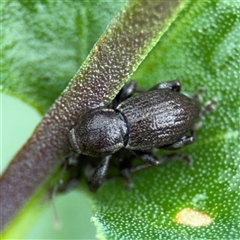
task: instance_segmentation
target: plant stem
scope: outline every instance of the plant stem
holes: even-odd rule
[[[16,155],[13,159],[0,180],[1,190],[0,204],[2,209],[1,214],[1,230],[3,230],[41,185],[46,182],[63,161],[69,152],[67,140],[69,131],[78,121],[82,113],[87,109],[105,105],[110,102],[140,64],[170,25],[184,6],[186,1],[175,0],[167,1],[161,1],[143,0],[141,1],[129,1],[119,13],[111,22],[101,37],[96,44],[86,60],[72,80],[69,85],[46,114],[41,122],[37,127],[31,137],[20,151]]]

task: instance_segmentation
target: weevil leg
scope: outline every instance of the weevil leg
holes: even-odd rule
[[[197,121],[193,127],[194,132],[195,131],[199,130],[202,126],[202,121],[205,117],[208,114],[213,111],[215,111],[216,107],[216,105],[218,101],[216,98],[214,98],[211,100],[206,102],[204,106],[201,109],[201,110],[199,114],[199,118],[200,118],[198,122]]]
[[[65,186],[59,187],[60,188],[56,191],[59,193],[65,193],[69,190],[74,188],[75,187],[79,185],[79,181],[80,175],[77,179],[77,176],[76,178],[72,178],[67,181],[64,185]]]
[[[192,95],[192,99],[196,102],[199,102],[197,103],[201,102],[201,97],[204,91],[205,93],[206,89],[202,87],[200,88],[198,88],[196,92]]]
[[[133,80],[131,81],[127,84],[125,84],[115,98],[113,102],[113,107],[115,107],[122,102],[128,98],[132,96],[132,95],[136,89],[137,84],[136,81]]]
[[[163,162],[162,161],[157,159],[152,153],[141,152],[137,151],[131,151],[133,154],[144,162],[144,164],[139,165],[135,167],[126,168],[122,169],[121,174],[125,179],[126,180],[125,184],[125,188],[129,189],[133,184],[132,185],[131,177],[131,173],[139,171],[143,169],[158,165]]]
[[[216,105],[218,101],[216,98],[214,98],[211,100],[206,102],[204,106],[204,108],[203,106],[200,113],[200,117],[202,118],[209,113],[215,110],[216,106]]]
[[[134,154],[140,159],[144,162],[150,165],[155,166],[159,165],[162,162],[160,161],[155,157],[155,155],[154,157],[152,153],[149,153],[137,151],[133,151]]]
[[[186,146],[194,142],[195,140],[195,132],[193,131],[191,131],[191,135],[190,136],[186,135],[181,138],[181,139],[174,143],[173,144],[164,146],[163,148],[169,150],[176,150]]]
[[[127,84],[125,84],[115,98],[110,106],[111,107],[116,108],[120,103],[124,101],[128,98],[132,96],[134,92],[142,93],[146,91],[145,90],[138,87],[136,81],[132,80]],[[156,90],[164,89],[173,91],[180,92],[181,88],[181,86],[180,81],[176,80],[171,80],[173,81],[162,82],[156,85],[149,90],[149,91]]]
[[[218,101],[218,99],[216,98],[215,98],[211,99],[212,100],[206,102],[202,108],[200,114],[200,118],[202,118],[210,112],[214,111],[217,103]],[[200,102],[202,101],[201,97],[203,92],[207,91],[206,90],[205,88],[200,88],[193,94],[192,99],[196,102]]]
[[[63,182],[63,177],[67,170],[68,161],[66,160],[63,165],[62,171],[61,171],[58,182],[57,183],[52,190],[51,192],[50,190],[50,198],[51,200],[54,199],[55,195],[56,197],[56,193],[61,192],[61,186]]]
[[[50,198],[53,212],[54,218],[54,222],[57,227],[61,226],[61,224],[62,224],[57,212],[57,211],[54,200],[55,197],[60,188],[63,181],[63,177],[66,171],[67,167],[67,161],[65,161],[63,167],[62,171],[61,171],[59,179],[57,183],[54,187],[50,192]]]
[[[134,186],[133,181],[132,183],[131,175],[132,173],[140,171],[147,168],[153,167],[154,166],[147,163],[145,163],[140,165],[139,165],[135,167],[127,168],[122,169],[121,174],[121,175],[124,179],[125,180],[124,182],[124,186],[126,190],[127,188],[127,190]]]
[[[102,184],[104,180],[107,173],[108,168],[111,155],[104,157],[100,163],[97,167],[91,178],[89,182],[89,187],[92,192],[96,192],[97,190]]]
[[[181,88],[181,85],[179,80],[173,80],[171,81],[163,82],[159,83],[151,88],[149,91],[156,90],[160,90],[164,89],[173,91],[180,92]]]
[[[78,185],[79,185],[79,181],[81,174],[81,172],[79,166],[79,162],[78,160],[79,154],[73,153],[69,156],[67,156],[63,166],[63,172],[60,178],[56,192],[58,193],[62,193],[66,192],[71,189]],[[63,177],[63,176],[65,173],[66,172],[70,173],[67,178]]]
[[[125,183],[125,188],[128,189],[132,187],[133,185],[132,181],[131,180],[131,174],[148,168],[154,167],[153,164],[147,163],[145,163],[134,167],[126,168],[122,169],[121,174],[124,178],[126,180]],[[184,162],[190,167],[191,167],[192,163],[190,156],[177,152],[175,152],[170,154],[162,156],[161,157],[157,159],[158,163],[157,165],[163,164],[163,163],[172,161],[178,159]]]

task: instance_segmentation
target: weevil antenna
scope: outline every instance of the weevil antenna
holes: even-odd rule
[[[63,177],[66,171],[68,163],[69,162],[65,161],[60,175],[57,183],[54,187],[50,194],[50,198],[52,210],[53,213],[54,225],[56,229],[60,229],[62,226],[62,222],[59,217],[55,203],[54,199],[55,199],[56,194],[60,186],[61,186],[63,181]]]

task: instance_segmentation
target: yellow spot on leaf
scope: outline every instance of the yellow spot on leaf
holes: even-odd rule
[[[190,208],[185,208],[179,212],[176,216],[175,218],[175,222],[181,224],[193,227],[199,227],[206,226],[212,223],[212,218],[210,217],[206,214],[202,212],[197,211]]]

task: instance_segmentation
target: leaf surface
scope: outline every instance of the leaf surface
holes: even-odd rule
[[[3,75],[2,88],[3,92],[17,97],[21,99],[37,109],[41,114],[45,113],[67,85],[87,56],[92,48],[111,20],[120,10],[124,3],[117,1],[113,4],[109,2],[73,1],[63,3],[52,1],[48,2],[36,1],[33,2],[29,1],[24,2],[20,1],[11,1],[2,3],[3,15],[3,36],[2,40],[3,56]]]
[[[240,219],[240,194],[239,125],[239,26],[239,3],[231,1],[212,1],[198,2],[192,1],[183,12],[134,74],[133,79],[137,79],[143,88],[148,88],[161,81],[175,79],[181,79],[183,91],[189,94],[195,92],[199,87],[203,87],[207,90],[202,95],[203,103],[214,98],[218,99],[216,111],[209,114],[202,122],[202,127],[197,133],[195,143],[181,150],[182,153],[187,154],[192,157],[192,168],[178,161],[168,163],[133,174],[132,179],[134,186],[130,191],[123,191],[123,180],[112,181],[104,185],[97,194],[95,202],[95,216],[92,221],[99,227],[99,235],[104,239],[174,239],[178,238],[185,239],[193,238],[218,239],[239,239]],[[193,227],[177,223],[176,217],[179,212],[188,208],[208,215],[212,222],[207,226]],[[190,220],[192,224],[200,220],[201,216]],[[184,215],[190,218],[190,213]],[[202,220],[207,223],[208,219]]]
[[[238,128],[239,98],[238,94],[239,82],[239,2],[221,1],[190,2],[186,8],[134,74],[133,79],[137,79],[141,87],[148,88],[160,81],[175,79],[180,79],[184,92],[192,93],[200,87],[204,87],[208,90],[203,94],[203,102],[216,97],[218,101],[216,111],[210,114],[204,119],[202,128],[197,132],[197,141],[180,152],[191,155],[194,165],[190,168],[179,161],[169,163],[133,174],[132,179],[134,186],[130,191],[124,191],[122,179],[111,180],[105,183],[96,195],[88,195],[93,201],[94,216],[92,220],[97,227],[100,238],[113,239],[174,239],[178,237],[189,239],[188,237],[214,239],[218,238],[231,239],[239,239],[240,210],[239,205],[240,200],[239,191],[240,186]],[[42,4],[21,4],[15,1],[4,5],[3,9],[7,14],[3,14],[10,27],[4,29],[3,47],[4,51],[3,78],[3,91],[23,99],[42,113],[46,111],[52,103],[59,95],[84,59],[110,20],[118,11],[123,4],[80,2],[66,2],[63,9],[61,4],[54,3]],[[176,216],[182,209],[190,209],[207,214],[213,222],[207,226],[203,227],[192,227],[177,223]],[[17,11],[20,6],[22,11]],[[79,34],[81,38],[79,43]],[[15,16],[14,20],[11,15]]]

